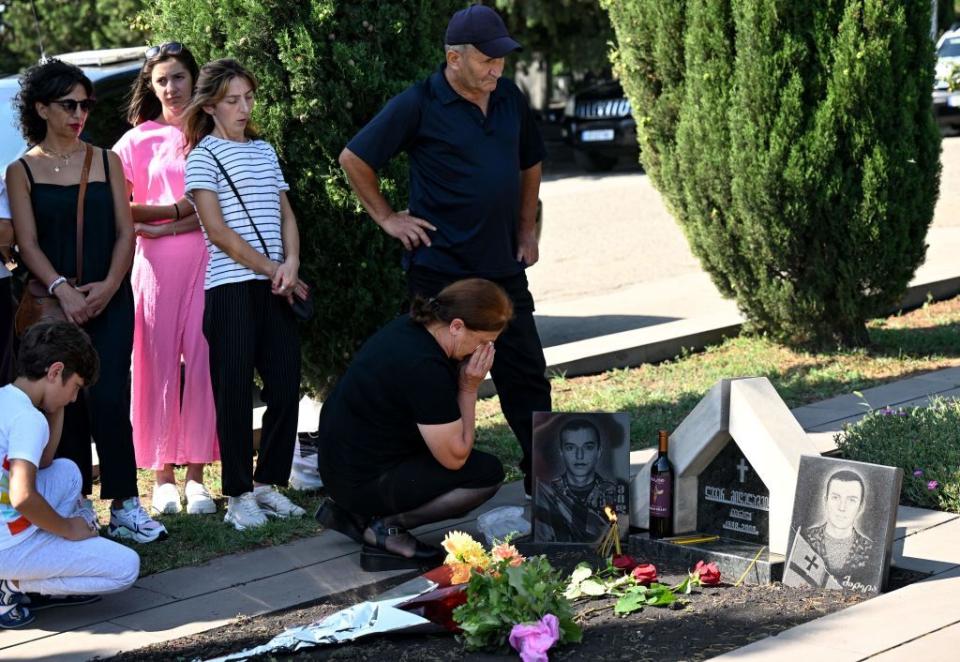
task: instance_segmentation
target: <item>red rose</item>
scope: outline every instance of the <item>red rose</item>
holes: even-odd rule
[[[691,574],[697,577],[701,585],[708,586],[719,585],[721,574],[717,565],[715,562],[707,563],[701,560],[696,565]]]
[[[639,564],[632,570],[631,575],[634,580],[641,584],[647,585],[657,580],[657,570],[654,564]]]
[[[620,554],[618,555],[614,555],[612,561],[612,565],[625,573],[629,573],[640,564],[632,556],[624,554]]]

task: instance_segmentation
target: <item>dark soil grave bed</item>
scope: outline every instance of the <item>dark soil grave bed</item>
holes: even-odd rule
[[[573,605],[584,632],[582,643],[549,650],[551,660],[623,661],[705,660],[866,600],[862,595],[807,588],[791,588],[778,583],[766,586],[735,586],[725,583],[719,586],[696,589],[680,609],[649,607],[622,618],[613,614],[614,598],[578,600]],[[204,633],[137,650],[110,659],[119,662],[155,662],[175,660],[209,659],[260,645],[286,629],[320,620],[340,609],[356,604],[410,578],[405,576],[364,590],[342,593],[310,605],[259,617],[249,618]],[[518,660],[516,653],[498,655],[467,653],[453,635],[395,635],[365,638],[349,644],[320,647],[290,655],[260,656],[257,660],[293,659],[298,660],[352,660],[378,662],[444,661],[453,659],[476,660]],[[927,575],[893,568],[890,573],[890,591],[922,579]],[[568,572],[584,557],[579,553],[548,554],[554,566]],[[676,584],[686,576],[686,568],[658,566],[661,583]],[[737,578],[723,577],[733,583]]]

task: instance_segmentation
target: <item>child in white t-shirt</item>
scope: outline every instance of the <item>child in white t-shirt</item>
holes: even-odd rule
[[[99,536],[93,513],[80,507],[81,476],[78,467],[68,459],[54,459],[62,428],[64,407],[75,400],[80,389],[96,380],[100,362],[85,331],[65,321],[33,325],[24,335],[18,353],[16,381],[0,389],[0,524],[0,628],[19,628],[35,620],[30,610],[92,602],[98,594],[126,589],[138,578],[139,558],[135,551]]]

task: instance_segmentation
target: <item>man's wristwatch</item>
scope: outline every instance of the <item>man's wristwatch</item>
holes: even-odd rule
[[[63,283],[67,282],[67,278],[61,275],[52,281],[48,287],[48,292],[52,297],[55,289]]]

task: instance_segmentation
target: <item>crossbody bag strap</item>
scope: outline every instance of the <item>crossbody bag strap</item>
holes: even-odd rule
[[[84,234],[83,230],[85,198],[93,153],[93,149],[91,145],[87,143],[85,150],[85,156],[81,172],[77,200],[76,225],[77,238],[76,241],[76,254],[77,284],[83,284],[83,238]]]
[[[246,206],[238,190],[224,166],[213,152],[207,148],[203,147],[211,156],[233,192],[247,216],[261,244],[264,254],[268,259],[272,259],[266,244],[252,216]]]

